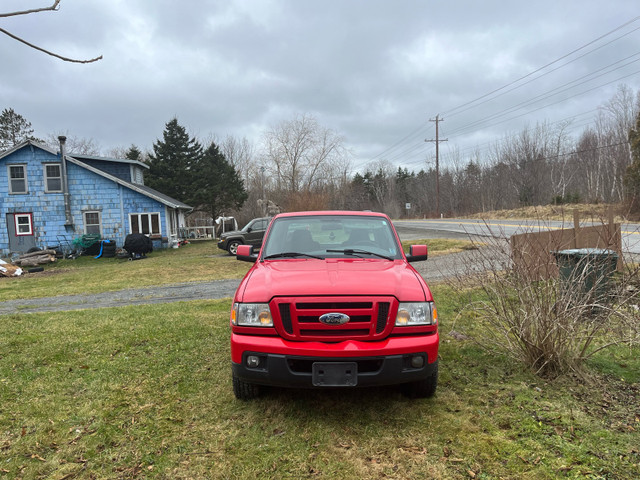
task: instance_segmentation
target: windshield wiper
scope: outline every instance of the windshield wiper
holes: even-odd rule
[[[269,259],[280,258],[297,257],[302,256],[310,258],[319,259],[324,259],[321,257],[305,253],[295,252],[282,252],[280,253],[272,254],[267,256],[262,259],[266,260]]]
[[[394,258],[366,250],[356,249],[328,249],[326,253],[343,253],[347,255],[355,255],[362,254],[371,255],[388,260],[392,261]]]

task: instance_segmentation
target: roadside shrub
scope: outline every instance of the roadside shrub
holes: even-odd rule
[[[486,350],[506,355],[524,364],[540,375],[552,377],[570,372],[582,373],[585,361],[596,353],[613,345],[640,343],[638,312],[639,267],[628,259],[622,271],[612,273],[616,260],[599,258],[584,257],[572,267],[559,272],[554,257],[550,255],[545,263],[539,261],[533,266],[512,261],[520,252],[512,252],[510,244],[500,232],[493,231],[493,236],[482,240],[486,246],[467,252],[469,269],[455,277],[452,282],[459,292],[465,287],[480,288],[483,293],[482,298],[469,302],[461,313],[474,319],[472,327],[463,332]],[[562,244],[545,243],[546,252],[563,250]],[[555,239],[551,234],[546,240]]]
[[[575,204],[579,204],[582,200],[578,192],[571,192],[564,195],[557,195],[553,197],[551,203],[554,205]]]

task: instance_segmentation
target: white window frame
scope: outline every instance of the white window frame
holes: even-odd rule
[[[62,167],[61,163],[55,163],[43,163],[43,170],[45,189],[45,193],[63,193],[62,171]],[[59,170],[59,176],[48,176],[48,172],[47,167],[50,166],[57,166]],[[49,180],[55,180],[57,179],[60,183],[60,189],[49,189]]]
[[[30,236],[34,235],[33,228],[33,213],[14,213],[15,236]],[[19,223],[19,218],[26,218],[29,220],[26,224],[28,227],[28,231],[20,231],[20,227],[26,225],[23,223]]]
[[[161,218],[160,212],[146,212],[142,213],[129,213],[129,233],[141,233],[147,235],[151,237],[157,237],[162,235],[162,231]],[[157,232],[152,230],[153,226],[152,216],[157,216],[157,224],[158,228]],[[147,224],[149,227],[149,232],[144,232],[144,228],[142,226],[144,222],[142,220],[146,217],[147,219]],[[135,223],[136,223],[138,227],[137,231],[134,231],[134,216],[136,219]]]
[[[7,164],[7,176],[9,184],[9,194],[29,194],[28,187],[27,168],[27,164]],[[23,177],[14,179],[11,175],[11,169],[16,167],[22,168]],[[24,191],[15,191],[13,183],[14,180],[20,180],[24,182]]]
[[[102,224],[101,211],[97,210],[88,210],[83,212],[83,216],[84,234],[94,234],[97,232],[89,232],[87,229],[88,226],[93,226],[98,225],[98,232],[102,237]],[[87,220],[87,214],[97,214],[98,218],[98,223],[89,223]]]

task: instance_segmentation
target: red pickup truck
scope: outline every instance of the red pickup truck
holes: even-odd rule
[[[259,253],[255,253],[251,245],[238,246],[237,260],[255,262],[235,292],[231,313],[231,352],[234,395],[239,399],[246,400],[259,396],[262,386],[313,388],[354,387],[399,384],[409,397],[429,397],[435,393],[437,384],[439,335],[436,309],[428,285],[408,262],[427,260],[427,247],[423,245],[411,246],[409,255],[404,254],[397,234],[390,219],[382,213],[337,211],[282,213],[273,218]]]

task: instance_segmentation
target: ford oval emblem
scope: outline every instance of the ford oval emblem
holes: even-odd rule
[[[342,325],[347,323],[351,319],[348,315],[341,313],[326,313],[319,317],[319,321],[327,325]]]

